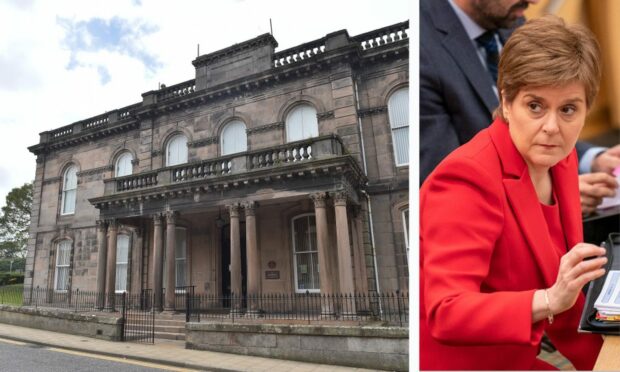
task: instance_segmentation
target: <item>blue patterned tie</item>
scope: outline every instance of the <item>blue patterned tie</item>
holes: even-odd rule
[[[497,84],[498,67],[499,57],[499,49],[496,41],[495,32],[493,31],[487,31],[476,39],[478,45],[484,48],[486,52],[486,65],[494,84]]]

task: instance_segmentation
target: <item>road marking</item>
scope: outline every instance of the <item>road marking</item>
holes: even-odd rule
[[[0,342],[2,342],[10,344],[18,345],[22,346],[27,345],[26,343],[12,340],[8,339],[6,339],[0,338]]]
[[[135,360],[116,357],[107,356],[76,351],[57,348],[49,347],[47,350],[80,356],[116,362],[141,366],[145,367],[165,370],[179,372],[191,372],[198,371],[190,369],[171,366]]]

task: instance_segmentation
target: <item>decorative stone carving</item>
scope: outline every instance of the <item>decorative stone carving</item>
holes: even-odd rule
[[[107,229],[108,223],[106,220],[98,220],[96,221],[97,229],[100,230],[105,231]]]
[[[168,224],[176,224],[177,216],[178,218],[179,213],[175,211],[167,211],[165,212],[166,222]]]
[[[340,190],[333,193],[332,192],[332,197],[334,200],[334,205],[346,206],[349,195],[346,191],[342,190]]]
[[[334,117],[334,112],[332,111],[326,111],[328,112],[317,113],[317,120],[320,121],[326,120]]]
[[[194,141],[188,142],[188,147],[195,148],[196,148],[218,143],[220,137],[216,136],[212,136],[214,137],[210,137]]]
[[[231,219],[232,218],[238,218],[239,216],[239,210],[241,207],[239,203],[234,203],[227,206],[227,207],[229,211]]]
[[[326,192],[318,192],[316,193],[310,194],[310,198],[314,201],[315,208],[325,208],[328,195]]]
[[[387,111],[387,106],[378,106],[380,107],[376,107],[364,109],[358,111],[358,117],[362,118],[367,116],[379,114]]]
[[[255,133],[264,132],[268,131],[275,130],[283,129],[285,125],[285,121],[280,121],[273,123],[267,124],[260,126],[246,129],[246,133],[249,135]]]
[[[258,208],[258,203],[254,201],[249,201],[243,204],[243,206],[245,211],[245,215],[248,216],[255,216],[256,210],[257,206]]]

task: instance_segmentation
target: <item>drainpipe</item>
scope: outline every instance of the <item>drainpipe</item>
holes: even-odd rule
[[[367,202],[369,223],[370,224],[369,229],[371,240],[371,246],[375,278],[377,294],[381,293],[379,282],[378,268],[376,254],[375,246],[374,229],[370,197],[365,190],[361,190],[365,197]],[[358,128],[360,139],[362,160],[364,169],[364,175],[368,176],[367,166],[362,124],[361,119],[358,114]],[[358,113],[360,110],[357,82],[354,78],[353,82],[356,106]],[[381,305],[381,301],[379,301],[380,307]],[[380,311],[382,313],[381,308]]]

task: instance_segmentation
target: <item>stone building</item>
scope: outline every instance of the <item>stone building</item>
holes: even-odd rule
[[[40,142],[28,149],[37,156],[33,209],[26,268],[25,291],[36,287],[56,290],[139,291],[143,289],[164,289],[166,301],[157,305],[169,309],[175,288],[194,285],[196,293],[235,294],[315,292],[338,293],[407,290],[408,149],[408,21],[351,37],[345,29],[289,49],[276,52],[277,42],[270,33],[194,59],[195,79],[144,93],[141,102],[40,134]]]

